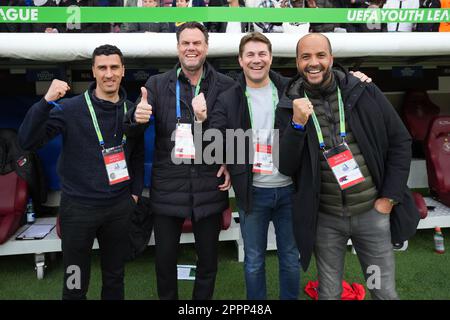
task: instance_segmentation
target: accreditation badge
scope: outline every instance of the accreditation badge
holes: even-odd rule
[[[184,158],[195,159],[195,149],[192,132],[190,123],[178,123],[176,127],[175,140],[175,158]]]
[[[124,149],[122,145],[117,146],[102,150],[102,153],[108,177],[109,185],[114,185],[119,183],[130,179],[128,171],[127,166]]]
[[[324,155],[342,191],[350,187],[360,183],[364,181],[365,179],[361,172],[359,167],[354,158],[347,144],[343,143],[331,149],[324,151]]]
[[[253,168],[252,170],[254,173],[258,173],[266,175],[271,175],[273,172],[273,163],[272,150],[272,146],[268,144],[263,144],[257,143],[255,148],[255,152]]]
[[[254,173],[258,173],[264,175],[269,175],[273,174],[273,168],[272,135],[272,130],[267,130],[261,129],[256,131],[256,140],[254,146],[255,153],[254,154],[254,159],[252,171]]]

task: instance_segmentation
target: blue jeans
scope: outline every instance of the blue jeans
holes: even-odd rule
[[[279,298],[285,300],[298,298],[300,277],[299,253],[294,238],[292,220],[292,206],[291,197],[293,190],[293,186],[275,188],[265,188],[253,187],[253,206],[251,212],[245,213],[241,210],[239,210],[241,232],[243,237],[245,258],[244,259],[244,266],[247,295],[247,299],[254,300],[260,300],[267,299],[265,261],[269,223],[272,219],[276,234],[277,251],[279,262],[279,281],[280,285]]]

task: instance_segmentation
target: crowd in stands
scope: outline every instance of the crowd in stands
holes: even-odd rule
[[[1,0],[0,5],[5,6],[33,6],[66,7],[70,6],[111,7],[156,7],[160,6],[169,7],[253,7],[276,8],[395,8],[405,9],[426,8],[450,8],[450,0]],[[267,33],[346,32],[409,32],[413,31],[420,32],[450,32],[450,23],[389,23],[385,24],[377,23],[359,24],[291,22],[268,23],[254,22],[205,22],[204,24],[210,32],[231,33],[238,33],[256,31]],[[146,23],[87,23],[80,24],[68,23],[58,23],[48,24],[36,23],[32,24],[6,23],[0,24],[0,32],[39,32],[54,33],[69,32],[73,33],[112,32],[175,32],[183,22],[168,23],[160,22],[150,22]]]

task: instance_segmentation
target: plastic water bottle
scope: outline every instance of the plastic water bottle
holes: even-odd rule
[[[33,206],[33,204],[31,198],[30,198],[28,202],[26,210],[26,214],[27,224],[33,224],[35,221],[35,212]]]
[[[444,237],[441,231],[440,227],[436,226],[435,228],[434,241],[435,247],[435,251],[440,254],[442,254],[445,252],[444,241]]]

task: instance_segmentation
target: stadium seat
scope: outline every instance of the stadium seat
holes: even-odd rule
[[[433,195],[438,197],[439,201],[450,207],[450,116],[437,116],[431,123],[426,142],[426,153],[427,161],[426,161],[428,177],[428,184]]]
[[[420,193],[414,192],[412,192],[412,195],[416,206],[420,214],[421,219],[425,219],[426,218],[428,214],[428,210],[427,206],[423,197]]]
[[[10,238],[17,230],[21,224],[22,218],[24,214],[27,203],[28,195],[28,187],[26,181],[18,176],[15,171],[13,171],[0,176],[0,190],[1,188],[0,197],[0,244],[2,244]]]
[[[51,140],[39,149],[37,152],[42,162],[43,167],[45,174],[47,178],[48,184],[49,189],[53,191],[60,191],[60,181],[59,177],[57,173],[57,161],[62,148],[62,137],[63,136],[59,135]]]
[[[18,147],[16,138],[17,134],[14,129],[2,128],[0,130],[0,245],[8,240],[17,230],[21,224],[24,214],[29,194],[29,186],[26,180],[18,175],[17,167],[21,168],[31,165],[28,157],[21,157],[23,154]]]
[[[427,135],[429,126],[433,118],[439,114],[440,108],[431,101],[426,91],[421,91],[414,90],[406,92],[404,99],[402,111],[405,123],[413,139],[423,144]]]
[[[221,230],[226,230],[230,227],[232,216],[232,212],[230,208],[227,208],[222,214],[221,226]],[[183,222],[182,232],[186,233],[191,232],[192,232],[192,223],[190,219],[185,219],[184,224]]]
[[[151,124],[146,130],[144,135],[145,143],[145,148],[144,171],[144,185],[147,189],[151,187],[151,179],[152,165],[154,150],[155,136],[155,132],[154,119],[151,119]]]

